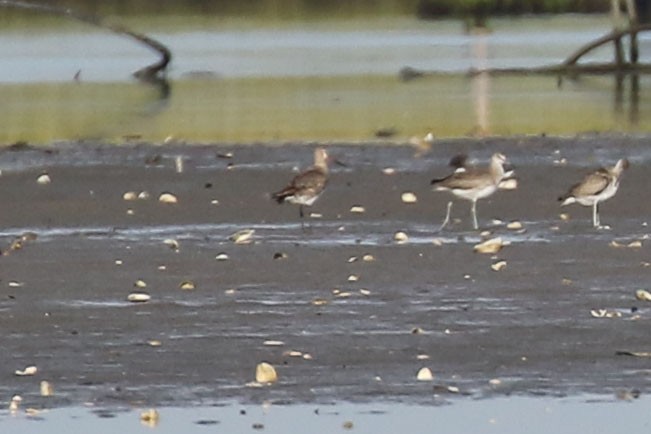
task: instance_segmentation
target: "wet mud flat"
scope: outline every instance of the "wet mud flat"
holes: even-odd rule
[[[648,137],[599,135],[570,138],[531,137],[440,140],[419,157],[409,145],[337,144],[328,149],[347,166],[334,165],[327,190],[311,211],[321,216],[307,219],[302,230],[296,206],[274,204],[269,193],[282,188],[298,168],[311,164],[312,145],[139,145],[119,147],[93,143],[60,143],[44,149],[7,149],[0,152],[0,235],[4,254],[0,259],[0,395],[5,403],[18,393],[26,407],[53,407],[91,403],[100,406],[178,406],[219,403],[224,400],[252,403],[403,402],[413,404],[443,403],[449,400],[510,395],[561,396],[588,394],[632,396],[649,391],[649,338],[651,303],[635,299],[635,290],[648,286],[651,260],[647,237],[651,203],[648,199],[651,150]],[[515,166],[520,188],[498,193],[477,205],[481,231],[472,231],[468,202],[457,202],[453,209],[454,225],[436,234],[450,196],[430,190],[429,181],[450,171],[446,164],[453,153],[466,152],[483,164],[496,151],[503,152]],[[612,164],[623,156],[632,161],[618,194],[601,207],[601,221],[611,229],[592,229],[590,208],[559,208],[556,198],[596,164]],[[264,360],[276,368],[279,381],[263,388],[253,385],[256,365]],[[495,255],[475,253],[472,247],[484,238],[500,236],[507,244]],[[248,244],[235,244],[229,236],[247,228],[255,230]],[[152,298],[143,304],[126,301],[132,292],[146,292]],[[54,396],[40,397],[39,386],[44,379],[53,385]],[[433,381],[418,381],[415,374],[425,366],[435,375]],[[419,200],[409,205],[401,201],[402,192],[413,192]],[[148,198],[124,200],[125,192],[148,192]],[[34,375],[18,376],[14,372],[32,365],[39,368]],[[178,203],[162,203],[157,199],[165,192],[175,195]],[[396,231],[403,231],[410,237],[404,244],[394,241]],[[523,231],[506,228],[510,221],[520,221]],[[497,272],[490,266],[505,260],[507,265]],[[36,182],[44,172],[51,182]],[[28,233],[19,247],[14,240]]]

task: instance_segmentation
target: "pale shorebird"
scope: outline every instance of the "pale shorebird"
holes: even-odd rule
[[[600,220],[598,210],[598,204],[614,196],[618,189],[623,171],[629,167],[629,163],[627,159],[619,159],[615,166],[611,167],[601,168],[585,176],[583,180],[571,187],[567,193],[559,198],[562,207],[576,202],[584,206],[592,206],[593,216],[593,227],[600,227]]]
[[[494,153],[487,168],[483,168],[467,167],[465,163],[467,158],[465,155],[459,155],[452,158],[450,165],[455,168],[455,172],[445,178],[432,180],[431,183],[437,191],[450,191],[457,197],[471,201],[471,212],[473,219],[473,226],[475,230],[478,229],[478,225],[476,211],[476,204],[477,200],[490,196],[499,188],[500,184],[506,177],[513,174],[512,170],[505,171],[506,157],[500,153]],[[448,224],[452,205],[451,200],[447,206],[447,213],[444,221],[439,230],[443,229]]]
[[[314,165],[295,176],[289,184],[285,188],[278,192],[274,193],[272,197],[279,203],[287,202],[299,205],[299,215],[301,219],[301,224],[303,227],[304,206],[312,206],[324,190],[328,180],[328,156],[326,150],[322,148],[317,148],[314,152]]]

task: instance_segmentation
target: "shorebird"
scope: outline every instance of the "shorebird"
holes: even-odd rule
[[[328,180],[328,156],[326,150],[322,148],[317,148],[314,152],[314,165],[295,176],[289,184],[283,189],[273,194],[272,197],[279,203],[287,202],[299,205],[299,215],[301,219],[301,224],[303,227],[304,206],[312,206],[324,190]]]
[[[603,167],[585,176],[582,181],[571,187],[567,193],[558,199],[562,206],[568,205],[576,202],[584,206],[592,206],[593,214],[593,227],[600,227],[600,220],[598,210],[598,204],[614,196],[618,189],[623,171],[629,167],[629,163],[627,159],[619,159],[614,167]]]
[[[507,175],[511,176],[514,172],[511,170],[505,171],[506,157],[500,153],[495,153],[491,158],[489,166],[485,168],[466,167],[465,163],[467,158],[465,155],[459,155],[452,158],[450,165],[455,168],[455,172],[444,178],[431,180],[431,185],[435,186],[435,190],[440,191],[450,191],[457,197],[471,201],[471,212],[473,219],[473,228],[477,231],[478,225],[476,211],[476,204],[477,200],[490,196],[498,189],[501,182]],[[447,206],[447,212],[446,217],[439,230],[443,229],[448,224],[452,205],[451,200]]]

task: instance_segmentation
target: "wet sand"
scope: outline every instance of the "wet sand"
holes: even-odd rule
[[[329,148],[347,167],[334,165],[328,190],[311,210],[322,217],[307,219],[307,230],[301,230],[297,207],[275,204],[268,195],[286,184],[296,167],[309,165],[312,146],[298,145],[139,145],[118,147],[91,143],[65,143],[44,149],[3,150],[0,154],[0,240],[6,255],[0,258],[1,400],[20,393],[25,406],[40,408],[92,403],[102,406],[184,406],[232,400],[253,404],[269,400],[279,403],[394,402],[429,404],[465,396],[613,394],[650,389],[649,358],[618,355],[617,351],[651,352],[649,335],[650,303],[635,300],[635,289],[647,287],[651,272],[646,223],[651,210],[648,194],[651,153],[647,137],[599,135],[574,138],[531,137],[441,140],[419,158],[411,147],[370,144],[336,144]],[[456,203],[452,214],[461,220],[441,233],[434,233],[444,215],[448,194],[430,191],[429,180],[447,173],[448,157],[463,150],[482,163],[496,150],[505,153],[515,166],[520,185],[516,191],[501,191],[477,205],[481,228],[511,243],[494,256],[472,252],[481,235],[471,229],[467,202]],[[555,199],[594,165],[611,164],[624,155],[632,162],[617,196],[601,206],[601,219],[611,230],[593,230],[590,209],[577,206],[560,209]],[[257,362],[273,363],[279,374],[279,382],[269,387],[251,387]],[[126,300],[138,279],[144,281],[151,301],[134,305]],[[227,238],[241,229],[255,229],[252,244],[236,245]],[[38,235],[15,251],[8,248],[13,239],[28,231]],[[39,383],[44,379],[54,384],[54,397],[39,397]],[[151,199],[124,201],[126,191],[149,191]],[[416,381],[416,372],[428,366],[436,376],[432,382]],[[522,222],[525,232],[512,231],[493,219]],[[163,191],[177,195],[178,204],[162,204],[156,199]],[[35,376],[15,376],[14,371],[32,365],[39,367]],[[405,205],[399,197],[404,190],[415,193],[419,202]],[[393,234],[401,229],[411,237],[406,245],[393,242]],[[52,183],[40,186],[35,179],[46,170]],[[179,241],[178,252],[163,243],[166,238]],[[496,273],[490,266],[505,259],[507,267]],[[612,247],[612,241],[624,246],[639,239],[641,247]],[[608,317],[594,318],[593,309],[606,309]],[[183,281],[193,281],[195,290],[180,290]],[[177,173],[175,159],[183,158],[183,173]],[[364,206],[365,213],[350,213],[353,205]],[[392,176],[381,172],[386,166],[397,169]],[[560,220],[559,212],[568,212],[570,220]],[[227,253],[228,261],[215,260],[220,253]]]

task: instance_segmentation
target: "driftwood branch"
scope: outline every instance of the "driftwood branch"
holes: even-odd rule
[[[581,47],[559,65],[555,65],[526,68],[502,68],[470,69],[467,74],[472,77],[480,74],[501,75],[521,75],[532,74],[566,76],[576,76],[582,74],[610,74],[614,73],[629,74],[651,74],[651,64],[632,62],[597,63],[577,64],[582,57],[598,47],[611,42],[616,42],[628,35],[635,36],[638,32],[651,31],[651,23],[643,25],[635,25],[627,29],[613,31]],[[400,69],[399,76],[403,81],[407,81],[424,76],[439,75],[450,75],[445,73],[418,70],[410,67]]]
[[[105,23],[100,17],[78,13],[69,8],[64,8],[22,1],[0,0],[0,7],[18,8],[37,11],[70,18],[91,25],[109,30],[115,33],[128,36],[158,53],[161,56],[159,61],[138,70],[133,75],[140,80],[150,82],[155,82],[163,79],[166,69],[171,60],[172,56],[170,50],[163,44],[143,34],[138,33],[117,24]]]

